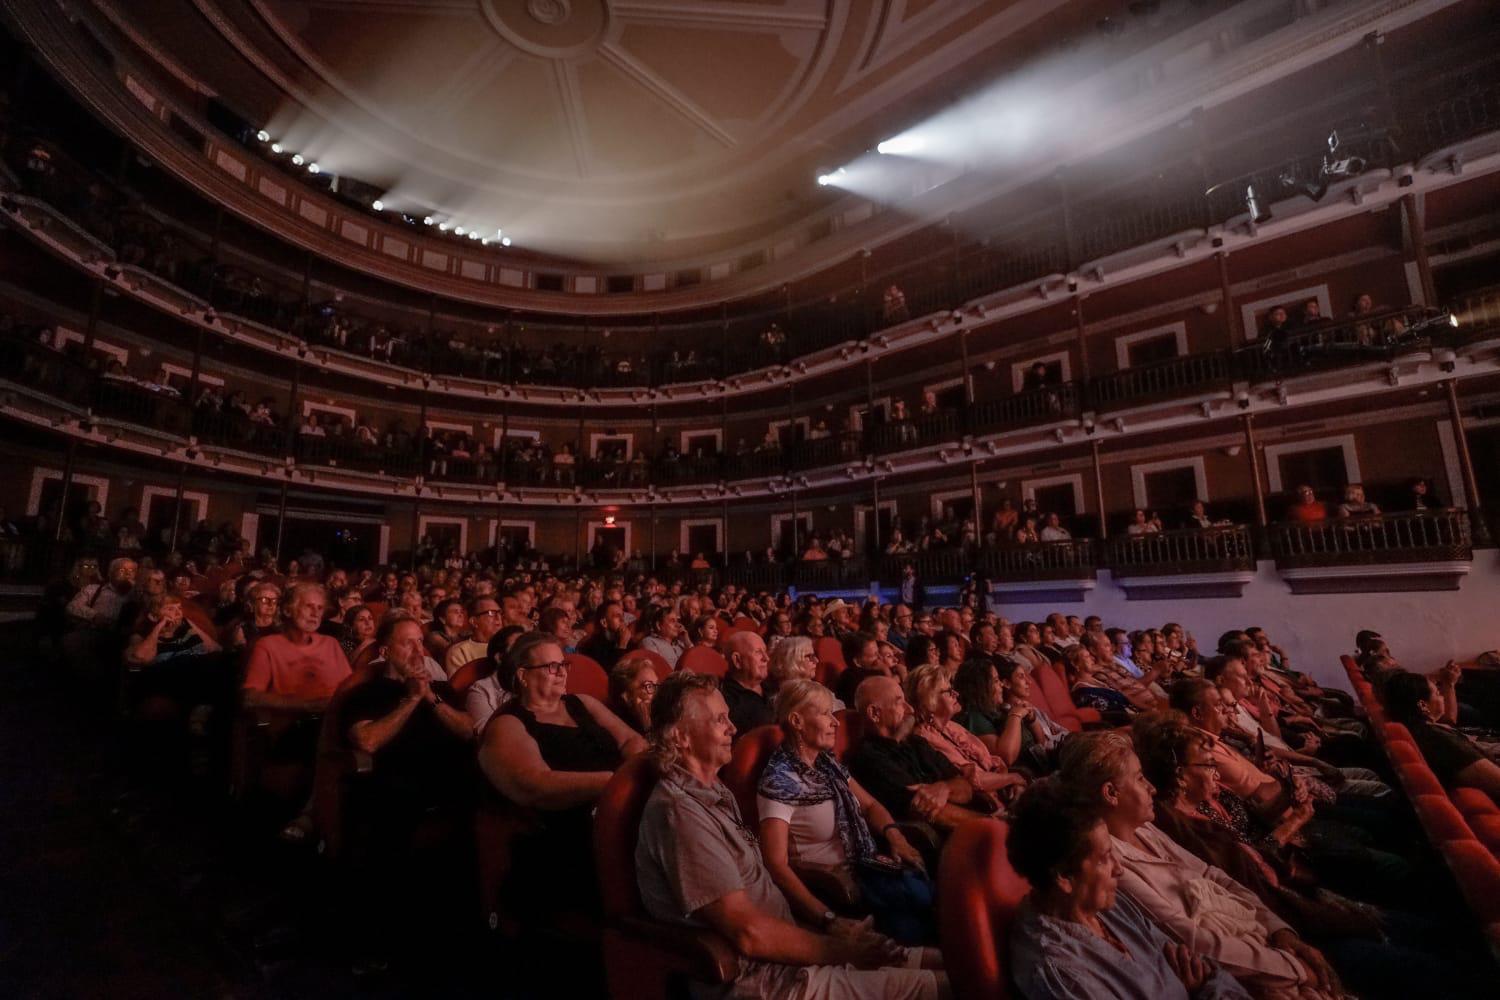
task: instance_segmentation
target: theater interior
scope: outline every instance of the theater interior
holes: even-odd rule
[[[1139,998],[1494,997],[1500,953],[1500,20],[1488,0],[6,0],[0,20],[0,638],[0,996],[63,997]]]

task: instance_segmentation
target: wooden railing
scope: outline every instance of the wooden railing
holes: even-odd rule
[[[1282,523],[1269,526],[1267,532],[1269,548],[1278,566],[1285,568],[1425,562],[1465,561],[1473,559],[1469,517],[1465,510],[1447,510],[1392,514],[1362,518],[1345,518],[1312,523]]]
[[[1249,529],[1244,526],[1226,526],[1206,529],[1178,530],[1142,535],[1122,535],[1109,539],[1105,546],[1107,563],[1115,577],[1126,577],[1255,570],[1255,555]]]
[[[1076,539],[1071,541],[1046,542],[980,550],[974,561],[977,569],[993,582],[1087,579],[1095,575],[1097,567],[1095,542],[1088,539]]]

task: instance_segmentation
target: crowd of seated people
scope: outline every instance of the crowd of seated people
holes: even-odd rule
[[[222,739],[235,714],[274,712],[282,721],[266,760],[306,762],[314,775],[283,817],[289,841],[328,834],[318,800],[328,743],[373,759],[359,862],[389,872],[419,827],[446,816],[461,830],[475,811],[502,816],[514,828],[506,898],[539,921],[568,910],[598,920],[598,873],[588,864],[590,811],[623,763],[650,749],[663,775],[642,819],[636,865],[642,904],[655,919],[718,930],[742,956],[738,990],[778,996],[940,996],[947,987],[934,914],[934,867],[948,837],[966,824],[1009,820],[1011,861],[1034,887],[1009,943],[1014,979],[1023,996],[1273,996],[1410,995],[1423,984],[1445,996],[1469,995],[1478,966],[1451,942],[1463,935],[1370,744],[1367,724],[1347,694],[1318,684],[1259,626],[1225,633],[1209,651],[1178,623],[1126,631],[1087,614],[1011,623],[982,601],[952,608],[823,599],[606,571],[555,574],[533,562],[424,559],[417,570],[328,568],[315,556],[284,568],[231,547],[195,565],[126,557],[79,567],[61,602],[59,641],[72,657],[114,663],[132,681],[131,698],[170,703],[193,740]],[[1379,636],[1361,636],[1362,665],[1448,780],[1495,791],[1500,770],[1482,733],[1459,726],[1458,672],[1450,665],[1428,678],[1402,671]],[[772,750],[748,789],[729,790],[719,776],[744,735],[773,730]],[[422,879],[399,876],[365,908],[371,947],[393,946],[394,900],[423,892]],[[597,670],[596,694],[572,689],[578,670]],[[747,791],[758,815],[741,815]]]

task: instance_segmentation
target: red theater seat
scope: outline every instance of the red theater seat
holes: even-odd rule
[[[1474,834],[1462,815],[1446,796],[1426,795],[1417,795],[1412,800],[1413,807],[1431,842],[1437,846],[1450,841],[1474,840]]]
[[[784,734],[779,726],[773,724],[755,728],[739,736],[734,745],[731,760],[720,773],[720,778],[736,797],[745,822],[754,828],[759,821],[756,799],[756,789],[759,777],[770,755],[783,740]]]
[[[937,905],[942,949],[955,997],[1003,998],[1009,995],[1005,963],[1008,933],[1018,907],[1028,889],[1026,882],[1012,869],[1006,857],[1005,843],[1008,827],[1002,822],[978,821],[962,824],[949,839],[938,866]]]
[[[599,663],[586,655],[578,653],[565,654],[565,660],[570,664],[569,668],[566,689],[570,694],[587,694],[603,702],[608,701],[608,676]]]
[[[1081,732],[1089,721],[1100,722],[1099,714],[1089,709],[1080,709],[1074,706],[1069,688],[1058,666],[1053,663],[1032,670],[1031,675],[1045,709],[1056,722],[1073,732]],[[1083,712],[1089,712],[1090,716],[1086,718]]]
[[[1431,795],[1441,797],[1447,795],[1441,784],[1424,763],[1397,763],[1397,772],[1403,786],[1409,796]]]
[[[814,640],[814,653],[821,664],[826,663],[835,665],[839,673],[848,668],[840,643],[836,638],[825,636]]]
[[[721,678],[727,673],[728,665],[725,657],[709,646],[694,646],[682,654],[678,662],[679,669],[694,673],[709,674]]]
[[[673,672],[673,668],[663,656],[649,649],[639,647],[630,650],[628,655],[635,657],[643,657],[651,661],[656,671],[659,680],[664,680]]]
[[[612,1000],[661,1000],[677,994],[683,980],[714,984],[730,983],[738,974],[739,955],[718,933],[659,922],[645,914],[637,889],[635,851],[643,808],[659,777],[654,760],[644,754],[627,761],[609,782],[598,801],[594,816],[594,847],[606,927],[603,936],[603,957]]]
[[[1491,852],[1477,841],[1471,839],[1452,841],[1440,845],[1440,850],[1453,873],[1460,890],[1481,922],[1485,924],[1500,922],[1500,864]]]

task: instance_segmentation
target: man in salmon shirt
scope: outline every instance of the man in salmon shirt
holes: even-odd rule
[[[280,634],[267,635],[257,641],[251,654],[244,683],[244,701],[247,706],[316,711],[323,709],[338,686],[351,672],[345,655],[334,637],[318,633],[326,605],[326,593],[322,584],[298,583],[290,589],[286,603],[287,623]]]

